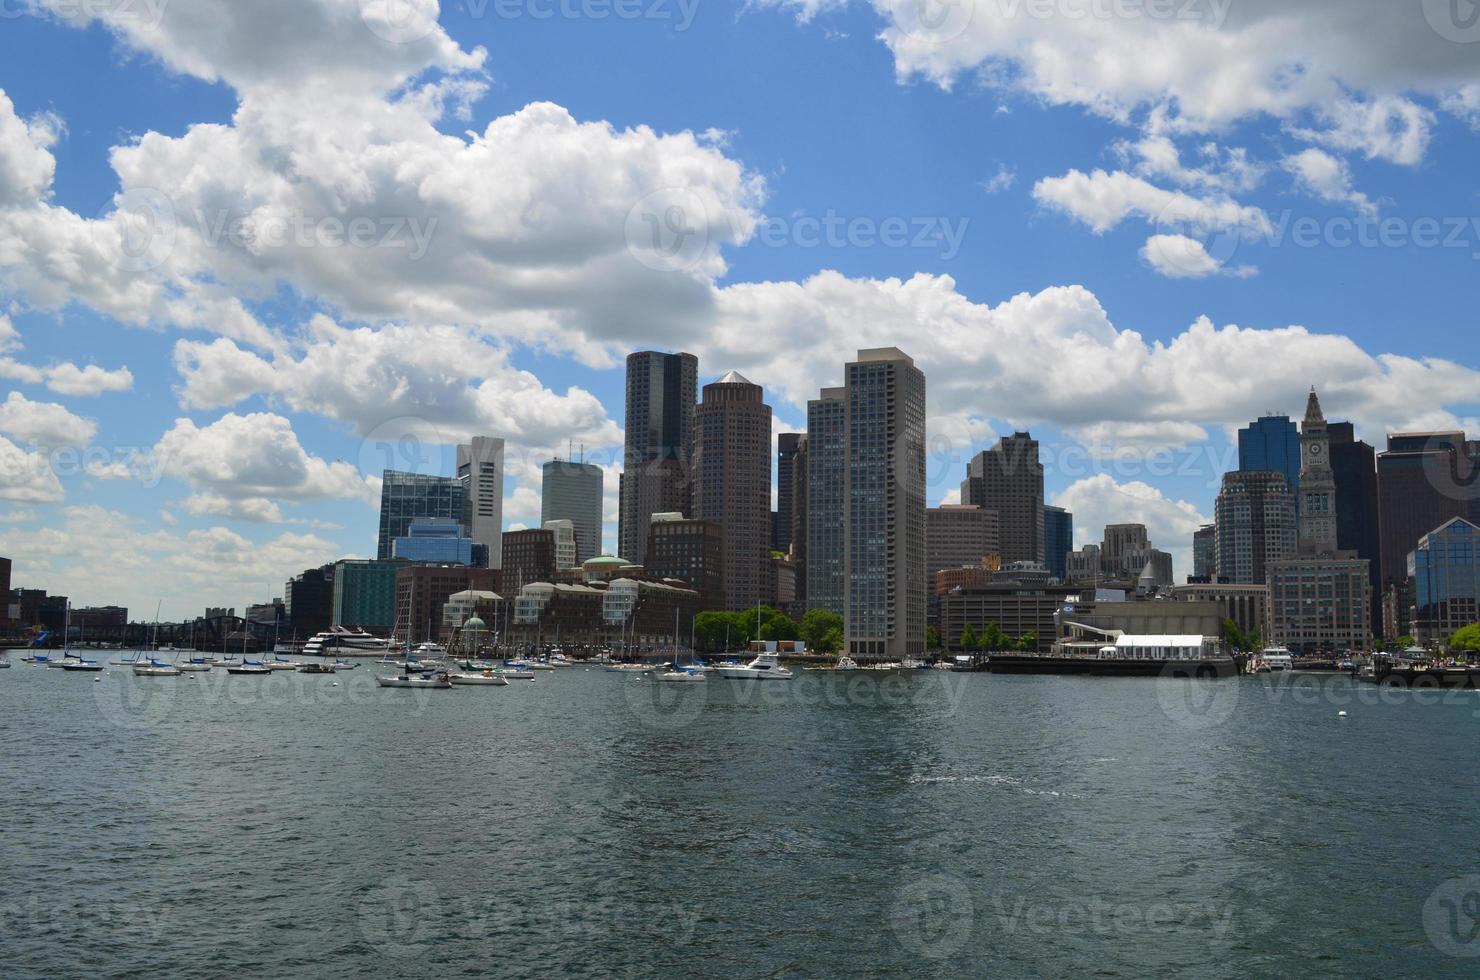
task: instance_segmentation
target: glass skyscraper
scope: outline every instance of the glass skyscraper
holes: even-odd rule
[[[406,534],[395,539],[392,548],[394,558],[418,562],[470,565],[474,563],[475,543],[465,526],[454,520],[424,518],[415,520],[411,523]]]
[[[1245,428],[1239,430],[1238,438],[1239,454],[1239,470],[1243,472],[1264,471],[1280,472],[1285,476],[1291,492],[1299,500],[1299,474],[1301,465],[1299,432],[1295,423],[1287,416],[1264,416]]]
[[[1067,555],[1073,550],[1073,514],[1060,507],[1046,506],[1043,508],[1044,518],[1044,542],[1045,564],[1051,575],[1063,582],[1067,580]]]
[[[599,466],[582,462],[557,459],[544,464],[542,470],[542,524],[558,520],[569,520],[574,527],[576,539],[576,563],[580,564],[602,553],[603,535],[602,511],[605,475]]]
[[[383,480],[377,552],[377,559],[383,561],[392,558],[395,539],[407,536],[412,522],[417,519],[438,518],[465,524],[466,495],[463,485],[457,478],[434,476],[386,469]]]
[[[1480,620],[1480,528],[1462,518],[1454,518],[1422,537],[1407,557],[1407,568],[1414,587],[1413,628],[1419,641],[1445,640],[1457,629]]]

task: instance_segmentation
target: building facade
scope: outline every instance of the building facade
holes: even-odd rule
[[[961,503],[996,510],[999,516],[1001,552],[1004,562],[1023,561],[1044,561],[1044,471],[1039,458],[1039,444],[1030,434],[1021,432],[1001,439],[993,449],[982,452],[970,461],[966,477],[961,486]]]
[[[797,605],[803,613],[807,608],[807,542],[809,459],[808,438],[805,434],[800,441],[793,465],[791,505],[792,509],[791,530],[792,545],[790,552],[795,572]]]
[[[1217,575],[1216,525],[1211,524],[1200,527],[1193,535],[1193,568],[1191,574],[1192,578],[1208,583]]]
[[[516,593],[526,585],[535,582],[553,582],[556,576],[557,564],[555,531],[541,528],[507,532],[503,535],[502,572],[501,585],[510,594]]]
[[[1369,577],[1373,602],[1373,634],[1382,637],[1381,606],[1382,584],[1380,523],[1375,451],[1370,444],[1356,439],[1353,425],[1348,422],[1331,422],[1327,426],[1331,461],[1336,493],[1337,550],[1350,552],[1369,562]]]
[[[1061,507],[1046,505],[1043,509],[1044,515],[1044,562],[1053,576],[1061,581],[1067,581],[1067,565],[1069,553],[1073,551],[1073,514]]]
[[[842,615],[845,607],[844,584],[846,445],[847,400],[845,388],[825,388],[808,405],[808,437],[807,441],[808,475],[806,514],[806,551],[805,564],[807,608],[827,610]]]
[[[924,656],[926,627],[925,545],[926,541],[925,461],[926,377],[903,352],[895,348],[860,350],[856,361],[846,364],[845,571],[844,635],[848,653],[857,660],[898,660]]]
[[[724,610],[738,611],[755,607],[766,595],[772,535],[771,506],[771,408],[765,404],[762,388],[733,371],[703,388],[703,400],[695,410],[693,517],[718,524],[724,536],[723,563]]]
[[[1271,415],[1262,417],[1238,433],[1239,469],[1244,472],[1275,471],[1284,475],[1292,494],[1298,494],[1301,457],[1299,434],[1295,423],[1286,415]]]
[[[776,482],[777,490],[777,506],[773,527],[772,550],[786,554],[790,554],[793,537],[794,511],[794,481],[796,462],[804,436],[800,433],[780,433],[777,438]]]
[[[396,635],[414,644],[429,640],[445,642],[451,636],[444,629],[444,606],[452,595],[466,591],[498,592],[500,571],[496,569],[462,566],[408,565],[398,570],[396,585]]]
[[[1200,583],[1176,586],[1172,590],[1173,598],[1180,601],[1203,602],[1215,602],[1220,606],[1222,618],[1233,621],[1244,633],[1258,633],[1262,637],[1268,635],[1268,586],[1263,584],[1233,584]]]
[[[1480,622],[1480,526],[1461,518],[1454,518],[1422,537],[1407,559],[1409,576],[1413,583],[1413,608],[1410,614],[1413,635],[1421,643],[1443,643],[1459,628]]]
[[[665,519],[654,519],[649,526],[649,537],[644,565],[648,576],[659,579],[670,579],[683,582],[696,592],[701,611],[719,610],[725,600],[724,575],[724,537],[719,525],[711,521],[683,518],[679,516],[660,515]]]
[[[464,523],[469,527],[471,539],[487,557],[481,564],[497,569],[501,556],[501,537],[503,521],[504,459],[505,446],[503,438],[474,437],[469,444],[457,446],[457,478],[465,495]]]
[[[395,625],[396,591],[396,575],[407,563],[403,561],[345,560],[335,564],[334,576],[332,625],[350,628],[361,628],[381,636],[388,636]]]
[[[567,519],[543,521],[542,529],[550,532],[554,535],[555,563],[557,569],[571,569],[579,567],[576,529],[574,523]]]
[[[697,391],[698,360],[690,353],[635,352],[627,357],[624,467],[619,486],[619,552],[628,556],[640,555],[646,544],[651,514],[676,511],[691,516],[689,469],[694,447],[693,422]]]
[[[1032,633],[1035,639],[1031,646],[1032,652],[1048,652],[1056,637],[1057,617],[1066,600],[1080,593],[1074,587],[1000,582],[994,582],[985,586],[955,589],[940,598],[940,627],[943,643],[948,651],[962,652],[960,640],[967,625],[978,635],[990,624],[994,624],[1015,641]]]
[[[980,566],[986,559],[1000,557],[998,517],[997,512],[972,505],[944,505],[926,510],[926,555],[925,570],[928,580],[932,580],[939,570],[967,566]]]
[[[487,565],[487,560],[474,562],[475,543],[465,525],[448,519],[420,518],[412,521],[405,535],[394,539],[391,558],[404,561]]]
[[[1327,556],[1303,556],[1270,563],[1267,570],[1269,628],[1266,641],[1304,655],[1339,654],[1345,651],[1363,651],[1371,648],[1371,601],[1367,562],[1359,560]]]
[[[1264,583],[1268,564],[1292,557],[1296,553],[1298,528],[1296,503],[1284,474],[1273,471],[1238,471],[1225,474],[1215,505],[1218,576],[1223,581],[1239,584],[1259,584]]]
[[[286,583],[284,594],[284,610],[288,625],[299,640],[306,640],[318,633],[327,631],[332,624],[335,575],[336,565],[330,565],[306,570]]]
[[[377,559],[383,561],[393,558],[394,539],[406,536],[413,520],[439,518],[465,524],[465,490],[456,478],[433,476],[387,469],[383,474],[377,550]]]
[[[1316,393],[1312,389],[1302,424],[1300,441],[1302,465],[1298,487],[1299,512],[1297,551],[1303,555],[1332,555],[1337,549],[1337,509],[1335,477],[1330,463],[1329,442],[1326,423]]]
[[[592,464],[557,459],[545,463],[542,468],[542,487],[541,518],[542,524],[555,520],[570,520],[575,528],[577,565],[603,552],[603,518],[604,473],[600,467]]]

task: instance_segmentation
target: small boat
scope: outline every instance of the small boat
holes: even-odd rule
[[[261,661],[245,660],[228,664],[226,668],[228,674],[261,676],[273,673],[271,668]]]
[[[150,657],[146,662],[135,664],[132,669],[134,676],[169,677],[180,676],[181,672],[179,668],[173,664]]]
[[[275,656],[272,660],[264,663],[271,670],[277,671],[279,670],[288,671],[297,670],[300,665],[296,662],[280,657]]]
[[[450,689],[452,684],[447,671],[428,671],[420,674],[413,674],[405,673],[394,676],[377,676],[378,685],[385,688],[409,688]]]
[[[316,663],[299,663],[296,667],[297,672],[308,674],[334,674],[336,671],[336,666],[332,664],[324,664]]]
[[[838,673],[849,673],[861,671],[865,669],[844,653],[834,665],[828,666],[803,668],[807,672]]]
[[[507,686],[509,682],[508,678],[499,672],[492,670],[486,670],[479,672],[456,672],[448,675],[450,682],[455,685],[484,686]]]
[[[517,661],[505,661],[500,668],[495,671],[510,680],[535,680],[535,673]]]
[[[665,669],[656,670],[650,675],[654,681],[673,683],[684,683],[703,682],[707,680],[706,673],[696,668],[674,665],[665,665]]]
[[[213,669],[213,663],[204,658],[191,658],[185,662],[177,665],[179,670],[183,672],[207,672]]]
[[[358,667],[358,663],[351,662],[336,658],[333,662],[333,666],[336,671],[340,671],[354,669]]]
[[[748,665],[722,665],[714,668],[713,672],[726,679],[751,680],[755,679],[768,680],[791,680],[796,676],[793,672],[780,666],[779,658],[774,653],[759,653]]]
[[[97,661],[79,657],[62,663],[61,667],[67,671],[92,672],[102,672],[105,666]]]

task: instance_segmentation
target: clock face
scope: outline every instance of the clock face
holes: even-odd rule
[[[1318,457],[1322,454],[1322,446],[1318,443],[1310,444],[1309,453],[1311,456]]]

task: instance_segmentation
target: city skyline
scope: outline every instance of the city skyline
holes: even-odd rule
[[[385,38],[386,24],[314,15],[332,3],[296,4],[292,45],[270,64],[243,55],[284,15],[256,6],[235,12],[244,49],[223,49],[163,5],[157,26],[101,5],[76,19],[9,17],[0,44],[0,233],[27,246],[0,263],[0,373],[10,386],[0,407],[0,552],[15,558],[15,580],[94,602],[176,613],[270,598],[287,572],[372,553],[383,469],[453,476],[456,445],[482,434],[506,440],[503,529],[540,526],[540,467],[578,444],[604,472],[603,550],[615,551],[626,353],[651,348],[697,354],[700,385],[735,369],[766,388],[776,431],[803,432],[808,398],[843,381],[841,367],[857,348],[901,346],[928,376],[927,504],[951,503],[970,457],[1019,430],[1044,446],[1045,501],[1074,513],[1074,547],[1096,541],[1103,525],[1139,521],[1186,572],[1195,528],[1208,520],[1239,429],[1273,410],[1296,419],[1312,384],[1326,412],[1379,450],[1402,430],[1475,432],[1480,378],[1452,342],[1472,323],[1475,237],[1465,153],[1476,117],[1458,47],[1415,10],[1372,6],[1384,29],[1359,31],[1307,10],[1284,55],[1307,57],[1309,85],[1342,84],[1341,101],[1287,89],[1253,44],[1264,15],[1223,26],[1248,86],[1216,109],[1163,66],[1136,91],[1105,75],[1053,86],[1023,51],[992,51],[1023,69],[1016,83],[968,84],[983,49],[944,36],[938,64],[881,31],[896,15],[871,9],[817,9],[801,21],[767,3],[726,24],[700,9],[690,24],[638,24],[621,50],[548,35],[535,21],[481,18],[449,4],[415,38]],[[656,58],[695,79],[768,51],[785,52],[766,78],[722,106],[636,78],[629,59]],[[351,169],[361,195],[332,215],[321,208],[343,188],[339,152],[352,160],[421,161],[414,195],[408,171]],[[47,84],[48,66],[85,60],[95,84],[73,90]],[[1032,18],[1015,26],[1063,57],[1079,42]],[[335,240],[333,223],[362,219],[370,244]],[[1335,35],[1372,60],[1302,46]],[[684,240],[649,241],[671,214],[683,215]],[[908,140],[877,140],[878,129],[921,118]],[[814,85],[814,64],[832,65],[846,89]],[[821,112],[837,122],[834,141],[812,139]],[[355,130],[341,121],[358,117],[396,120]],[[532,216],[523,232],[500,222],[515,212]],[[504,201],[470,188],[520,188]],[[616,185],[614,159],[638,161]],[[563,225],[535,204],[559,200]],[[1402,239],[1369,224],[1394,219]]]

